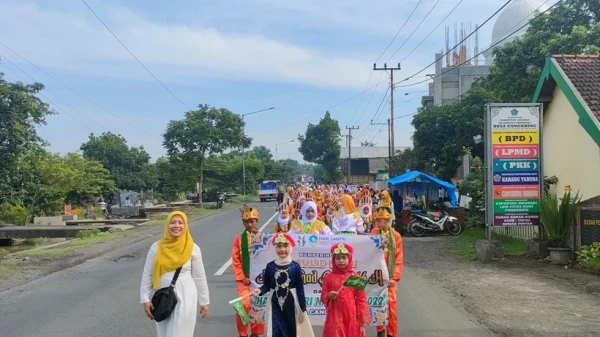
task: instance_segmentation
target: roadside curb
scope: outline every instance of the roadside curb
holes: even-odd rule
[[[3,257],[9,257],[25,251],[30,251],[43,250],[58,247],[82,239],[78,238],[74,238],[76,239],[67,240],[60,242],[44,246],[31,248],[32,249],[27,249],[9,254]],[[238,206],[244,205],[244,203],[236,203],[230,207],[216,210],[212,213],[189,219],[190,223],[210,217],[215,215],[220,214],[233,209]],[[159,226],[157,225],[147,225],[147,222],[144,222],[131,227],[131,228],[121,230],[126,231],[134,229],[141,226]],[[122,247],[125,247],[140,241],[136,241]]]
[[[58,266],[38,275],[34,278],[28,279],[4,288],[0,287],[0,292],[6,291],[58,272],[71,268],[86,262],[87,261],[93,259],[112,253],[112,250],[107,250],[105,251],[101,251],[95,254],[80,257],[75,259],[67,265]],[[231,207],[220,209],[212,213],[191,219],[190,223],[207,218],[233,210],[237,207],[246,204],[244,203],[234,203]],[[126,244],[119,247],[121,249],[135,245],[142,241],[147,240],[155,236],[162,235],[157,233],[156,235],[142,236],[129,242]],[[48,246],[38,247],[22,251],[38,250],[42,249],[53,248]],[[80,239],[75,239],[59,243],[59,246]],[[137,226],[132,228],[144,227],[149,228],[154,225],[147,225],[143,226]],[[18,253],[14,253],[4,256],[6,258]],[[56,247],[58,245],[55,244],[50,246]],[[93,243],[92,245],[99,244],[97,243]]]

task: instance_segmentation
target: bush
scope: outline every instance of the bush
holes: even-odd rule
[[[28,217],[28,213],[26,209],[21,205],[13,205],[5,203],[0,206],[0,222],[21,226],[23,226],[27,223]]]
[[[100,230],[96,229],[91,229],[89,230],[81,230],[77,232],[76,237],[80,239],[81,239],[98,235],[99,233],[100,235]]]
[[[577,256],[577,261],[581,267],[595,269],[600,270],[600,246],[582,246],[578,252],[576,252]]]

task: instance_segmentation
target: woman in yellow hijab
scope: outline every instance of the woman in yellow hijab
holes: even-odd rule
[[[193,337],[197,315],[199,306],[201,316],[205,317],[209,311],[209,291],[200,248],[194,242],[190,233],[186,214],[177,210],[169,214],[165,222],[163,238],[152,244],[147,256],[142,277],[140,291],[141,302],[148,317],[153,320],[152,313],[153,308],[151,301],[154,291],[170,285],[178,268],[181,268],[180,272],[175,284],[174,288],[177,299],[177,304],[171,316],[165,320],[156,323],[158,337]]]

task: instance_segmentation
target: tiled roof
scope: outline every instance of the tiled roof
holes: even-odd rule
[[[582,97],[585,102],[600,122],[600,55],[565,55],[561,54],[552,56],[560,66],[577,91]]]

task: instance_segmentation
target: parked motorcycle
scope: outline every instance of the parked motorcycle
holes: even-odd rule
[[[225,201],[225,193],[220,192],[218,193],[217,194],[217,207],[218,209],[222,208]]]
[[[457,218],[450,215],[444,207],[440,211],[440,215],[439,219],[435,220],[425,214],[417,213],[412,213],[411,216],[412,219],[408,226],[412,234],[417,237],[421,237],[428,232],[439,232],[446,231],[452,235],[458,235],[464,230]]]

